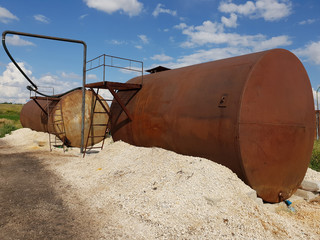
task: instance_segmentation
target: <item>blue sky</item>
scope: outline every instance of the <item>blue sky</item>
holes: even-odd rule
[[[181,0],[171,1],[119,0],[10,0],[0,0],[0,31],[10,30],[82,40],[88,44],[88,60],[102,54],[108,54],[143,61],[145,70],[158,65],[174,68],[255,52],[275,48],[285,48],[295,53],[303,63],[307,71],[314,91],[320,84],[320,1],[316,0],[293,1],[287,0],[263,0],[249,1],[227,0]],[[55,86],[55,92],[62,92],[81,85],[82,73],[82,45],[8,35],[7,44],[14,57],[38,86]],[[24,88],[29,84],[10,62],[3,49],[0,48],[0,102],[27,102],[30,93]],[[88,73],[88,81],[100,81],[99,72]],[[132,74],[125,74],[117,79],[107,80],[124,82],[131,78]]]

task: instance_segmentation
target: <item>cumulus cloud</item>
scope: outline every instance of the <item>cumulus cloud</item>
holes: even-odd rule
[[[187,25],[184,23],[180,23],[179,25],[175,25],[174,28],[177,29],[183,29],[187,28]]]
[[[17,35],[12,35],[14,36],[6,36],[6,42],[8,45],[19,46],[35,46],[35,44],[29,41],[22,39]]]
[[[222,18],[221,16],[221,22],[227,27],[233,27],[233,28],[237,27],[237,15],[233,13],[231,13],[230,18],[227,18],[223,16]]]
[[[9,63],[6,67],[5,71],[0,76],[0,102],[24,103],[29,100],[30,94],[26,88],[26,86],[30,85],[29,83],[14,65],[13,63]],[[71,89],[81,86],[81,81],[79,81],[79,76],[77,74],[71,73],[62,72],[58,75],[54,75],[49,73],[44,75],[38,79],[37,79],[32,75],[32,71],[27,68],[25,63],[21,62],[18,63],[21,68],[38,87],[40,91],[51,95],[54,87],[54,93],[62,93]]]
[[[289,37],[285,35],[278,36],[268,39],[266,35],[261,34],[251,35],[243,35],[235,33],[226,33],[224,29],[224,24],[215,22],[213,22],[209,21],[204,21],[202,25],[196,26],[185,26],[182,30],[183,34],[187,35],[188,40],[181,44],[182,47],[191,47],[202,46],[210,44],[214,44],[217,45],[222,44],[226,44],[233,47],[235,46],[240,47],[248,47],[254,50],[263,50],[276,47],[283,46],[287,46],[292,44]]]
[[[316,42],[312,42],[301,48],[292,51],[294,52],[294,53],[300,57],[304,58],[308,61],[318,65],[320,65],[320,41]]]
[[[313,23],[317,20],[314,19],[309,19],[301,21],[300,20],[299,25],[313,24],[311,23]]]
[[[280,46],[287,46],[292,44],[292,42],[289,37],[285,35],[280,35],[282,36],[272,37],[272,38],[255,43],[254,47],[254,51],[257,51],[269,49],[276,48]]]
[[[86,79],[91,80],[97,80],[98,78],[96,74],[88,74],[86,78]]]
[[[138,36],[140,39],[144,44],[148,44],[149,42],[149,40],[146,35],[138,35]]]
[[[40,22],[48,24],[50,21],[50,19],[43,15],[39,14],[33,16],[35,20]]]
[[[2,102],[25,103],[29,97],[28,91],[26,89],[27,82],[23,76],[14,65],[13,63],[9,63],[6,67],[6,70],[0,76],[0,101]],[[20,67],[28,76],[29,76],[33,75],[31,71],[26,69],[24,63],[20,62],[18,63]]]
[[[164,54],[156,54],[158,55],[153,55],[155,56],[151,57],[152,60],[165,61],[171,61],[173,58]]]
[[[268,21],[275,21],[281,19],[290,15],[292,11],[292,3],[288,0],[256,0],[255,2],[247,1],[246,3],[237,5],[229,1],[222,2],[219,6],[219,11],[226,13],[235,13],[253,18],[262,18]]]
[[[0,6],[0,22],[5,23],[5,24],[8,23],[13,20],[19,20],[19,18],[13,14],[8,10],[7,9]]]
[[[62,72],[60,73],[63,78],[68,79],[82,80],[83,78],[83,76],[72,72],[68,73],[66,72]]]
[[[240,55],[251,53],[251,50],[246,48],[228,47],[224,47],[226,48],[215,48],[204,50],[199,50],[192,54],[179,57],[176,62],[167,63],[166,65],[170,67],[171,68],[178,68],[195,64],[222,59]]]
[[[161,13],[170,14],[168,15],[176,16],[177,14],[178,13],[174,10],[172,10],[164,8],[164,5],[159,3],[156,7],[152,14],[155,18],[156,17]]]
[[[140,14],[143,8],[143,4],[137,0],[84,0],[88,7],[92,8],[111,14],[115,12],[119,11],[123,12],[131,17],[136,16]]]

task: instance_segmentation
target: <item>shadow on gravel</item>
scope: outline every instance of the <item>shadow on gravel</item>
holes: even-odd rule
[[[6,240],[7,239],[88,239],[86,235],[89,231],[79,224],[79,220],[75,220],[75,216],[64,204],[62,199],[55,191],[53,187],[59,180],[54,174],[42,167],[40,161],[29,153],[20,153],[6,154],[2,145],[0,155],[0,239]]]

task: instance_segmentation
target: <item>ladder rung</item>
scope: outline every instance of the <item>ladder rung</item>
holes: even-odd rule
[[[109,126],[106,124],[93,124],[90,126]]]
[[[95,112],[93,113],[105,114],[109,114],[106,112]]]

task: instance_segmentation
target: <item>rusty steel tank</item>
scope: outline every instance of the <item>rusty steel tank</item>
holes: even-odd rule
[[[266,51],[155,73],[144,76],[142,89],[138,91],[118,91],[119,96],[125,103],[132,117],[131,122],[116,101],[111,104],[111,131],[114,141],[121,140],[137,146],[152,147],[159,147],[187,155],[203,157],[226,166],[236,173],[240,179],[257,191],[258,196],[268,202],[278,202],[289,198],[297,189],[304,177],[310,160],[313,144],[315,127],[314,106],[311,85],[307,74],[302,64],[295,55],[285,49],[274,49]],[[134,83],[141,83],[141,78],[137,77],[127,82]]]
[[[50,112],[49,119],[43,110],[32,100],[25,104],[20,113],[20,119],[22,126],[37,131],[53,133],[69,146],[76,147],[81,147],[81,126],[82,90],[78,89],[70,92],[62,96],[59,101],[45,100],[37,100],[43,109]],[[92,92],[87,90],[85,96],[85,118],[84,137],[87,138],[90,125],[90,117],[92,113],[92,107],[96,97]],[[94,124],[101,124],[101,126],[95,126],[90,135],[99,136],[104,136],[106,129],[105,123],[107,124],[109,118],[107,114],[95,114],[93,120]],[[88,142],[88,146],[91,146],[101,141],[104,137],[94,137]],[[98,100],[96,104],[95,112],[105,112]],[[60,134],[61,129],[61,111],[65,130],[65,136]],[[106,108],[109,109],[108,103],[104,102]],[[66,139],[62,139],[62,137],[66,137]]]

